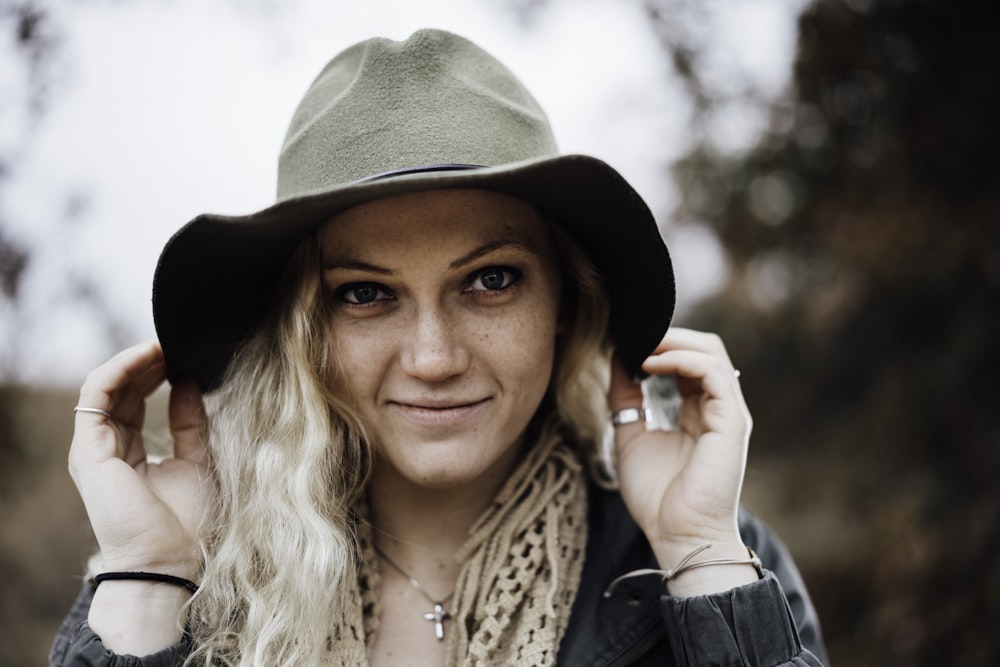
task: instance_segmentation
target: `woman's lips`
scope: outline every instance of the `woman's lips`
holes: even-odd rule
[[[397,402],[390,402],[390,406],[397,411],[409,422],[419,426],[428,427],[447,427],[456,426],[470,419],[488,404],[489,398],[470,403],[457,403],[441,405],[426,405]]]

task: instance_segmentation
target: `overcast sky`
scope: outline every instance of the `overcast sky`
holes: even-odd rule
[[[684,152],[689,135],[690,108],[636,0],[550,0],[525,23],[510,10],[511,0],[135,0],[131,2],[50,0],[60,39],[49,108],[35,125],[26,114],[24,72],[5,33],[0,40],[0,151],[21,154],[0,199],[7,234],[33,251],[16,308],[0,300],[0,378],[77,385],[89,369],[114,352],[116,344],[154,337],[149,302],[152,273],[160,248],[175,230],[200,212],[245,214],[273,201],[276,158],[286,124],[302,93],[332,54],[375,34],[401,40],[420,27],[439,27],[463,34],[495,54],[522,78],[548,112],[563,151],[593,154],[616,166],[654,208],[676,259],[681,307],[709,291],[725,269],[711,238],[702,232],[670,230],[667,217],[676,198],[665,175],[671,161]],[[719,83],[747,81],[766,94],[778,94],[786,84],[794,48],[794,22],[804,0],[704,0],[709,20],[699,28],[711,43],[711,67]],[[764,118],[734,106],[713,129],[722,150],[738,150],[752,141]],[[110,337],[103,315],[77,293],[79,284],[92,284],[119,329]]]

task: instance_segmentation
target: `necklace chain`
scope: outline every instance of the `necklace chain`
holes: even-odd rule
[[[434,605],[433,611],[423,614],[423,618],[435,623],[435,636],[441,642],[444,638],[444,621],[451,618],[451,614],[446,609],[444,604],[454,596],[454,591],[442,599],[435,599],[420,583],[373,543],[372,545],[376,553],[409,581],[411,585]]]

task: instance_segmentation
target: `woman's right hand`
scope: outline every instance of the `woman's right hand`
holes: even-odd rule
[[[174,441],[174,456],[157,463],[148,462],[142,434],[147,397],[167,378],[163,353],[157,342],[147,342],[127,349],[90,373],[81,390],[78,406],[110,411],[111,419],[96,413],[76,412],[75,430],[69,456],[69,470],[86,508],[101,554],[103,571],[149,571],[196,580],[201,565],[197,538],[207,510],[213,506],[215,488],[209,473],[205,415],[201,395],[195,383],[180,383],[171,388],[169,404],[169,422]]]

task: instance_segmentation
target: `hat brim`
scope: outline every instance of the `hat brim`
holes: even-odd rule
[[[610,333],[629,374],[641,376],[641,364],[662,338],[671,320],[675,301],[674,277],[670,257],[648,206],[619,173],[601,160],[583,155],[566,155],[497,166],[457,170],[417,172],[363,181],[289,199],[247,216],[200,215],[177,232],[166,244],[155,270],[153,288],[154,324],[165,355],[168,377],[172,382],[193,377],[204,392],[216,388],[238,345],[252,334],[272,305],[279,278],[292,252],[306,236],[341,211],[372,200],[421,191],[448,188],[481,188],[507,193],[535,205],[544,216],[578,241],[602,274],[610,299]]]

